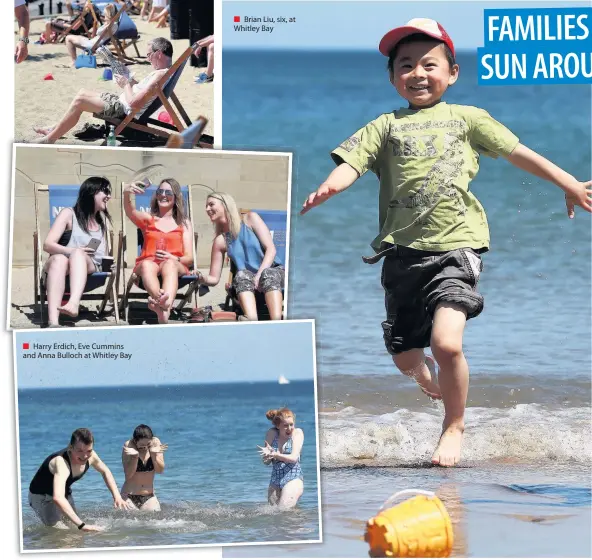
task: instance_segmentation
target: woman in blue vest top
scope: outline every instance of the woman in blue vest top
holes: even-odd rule
[[[260,216],[255,212],[247,212],[242,218],[232,197],[224,193],[211,193],[206,200],[206,212],[214,226],[216,235],[213,241],[209,274],[205,276],[197,272],[200,282],[209,286],[216,286],[220,281],[225,253],[229,256],[237,271],[232,282],[245,317],[249,320],[258,320],[255,294],[256,290],[265,294],[265,300],[272,320],[282,319],[283,299],[283,290],[285,275],[283,264],[278,259],[270,230]]]

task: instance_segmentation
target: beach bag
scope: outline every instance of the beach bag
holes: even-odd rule
[[[75,64],[76,69],[83,68],[96,68],[97,64],[96,63],[96,57],[88,52],[78,55],[76,59]]]

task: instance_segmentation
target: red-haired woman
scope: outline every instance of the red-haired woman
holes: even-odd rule
[[[274,427],[268,430],[265,440],[265,447],[260,447],[263,463],[272,465],[272,473],[268,493],[268,500],[271,505],[277,505],[284,508],[290,508],[295,506],[304,491],[303,474],[300,463],[300,456],[304,440],[303,430],[295,427],[295,414],[287,408],[277,410],[269,410],[266,415],[267,419],[271,421]]]

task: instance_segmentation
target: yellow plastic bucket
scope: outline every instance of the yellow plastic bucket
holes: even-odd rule
[[[434,493],[421,490],[411,489],[396,493],[385,502],[378,514],[367,522],[365,540],[370,545],[370,557],[398,557],[402,558],[429,557],[449,557],[453,546],[453,532],[450,518],[442,502]],[[384,509],[397,498],[413,493],[413,497],[388,509]]]

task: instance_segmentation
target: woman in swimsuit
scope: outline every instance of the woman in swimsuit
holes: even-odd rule
[[[164,470],[165,466],[163,454],[168,447],[166,444],[162,444],[158,438],[154,436],[150,427],[142,424],[136,427],[132,438],[124,443],[122,454],[122,460],[125,477],[125,481],[121,492],[122,496],[132,508],[144,511],[160,511],[160,504],[154,493],[154,478],[156,473],[161,474]]]
[[[43,250],[51,255],[44,266],[43,272],[47,295],[49,322],[50,327],[58,327],[60,313],[73,317],[78,317],[80,302],[88,275],[100,271],[102,259],[107,253],[106,238],[107,222],[112,220],[107,208],[107,204],[111,197],[111,185],[107,179],[100,177],[90,177],[81,184],[75,205],[71,208],[64,208],[60,211],[48,233],[43,245]],[[67,275],[69,277],[70,297],[66,304],[62,305]]]
[[[131,200],[131,194],[143,194],[145,186],[138,183],[124,185],[124,207],[126,215],[142,232],[144,239],[141,255],[137,258],[134,273],[140,278],[149,295],[148,307],[156,313],[159,323],[167,323],[170,315],[170,310],[176,296],[179,277],[188,274],[189,268],[193,263],[192,225],[186,216],[181,188],[175,179],[165,179],[160,184],[151,200],[149,212],[138,211]]]
[[[268,490],[268,502],[272,505],[277,505],[284,508],[290,508],[295,506],[304,491],[303,474],[300,463],[300,456],[304,439],[303,430],[295,427],[295,414],[287,408],[277,410],[269,410],[265,416],[273,423],[274,427],[268,430],[265,440],[265,447],[259,447],[264,464],[272,464],[272,471],[270,483]]]
[[[200,282],[212,287],[219,283],[225,254],[227,253],[237,270],[232,281],[241,307],[247,320],[258,320],[255,291],[263,292],[272,321],[282,319],[283,301],[282,291],[285,275],[284,267],[277,257],[276,250],[270,230],[260,216],[255,212],[247,212],[242,219],[234,199],[226,193],[211,193],[206,200],[206,212],[214,226],[216,236],[212,246],[210,268],[208,276],[197,272]]]

